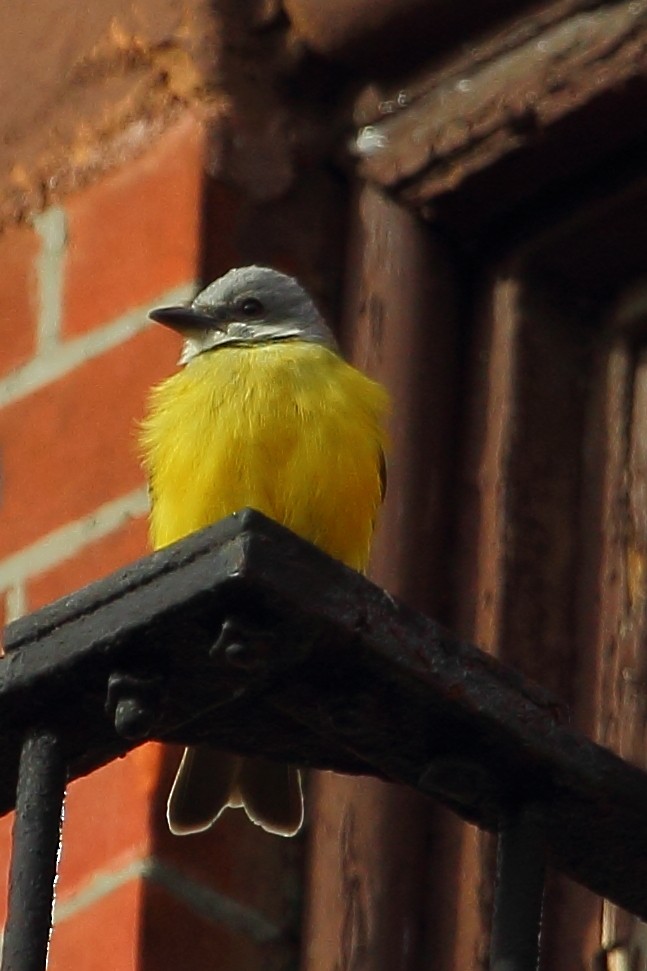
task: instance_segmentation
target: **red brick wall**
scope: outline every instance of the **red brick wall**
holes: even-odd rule
[[[145,319],[148,307],[187,298],[200,275],[204,136],[198,121],[187,115],[138,157],[20,227],[8,229],[0,239],[0,439],[1,458],[0,603],[3,616],[12,620],[146,553],[146,489],[137,456],[135,432],[149,386],[173,370],[179,341]],[[289,919],[294,893],[284,877],[292,871],[287,848],[234,817],[211,835],[176,841],[165,832],[163,804],[171,770],[160,747],[149,745],[69,787],[50,966],[51,971],[124,971],[131,968],[237,968],[284,964],[283,926]],[[210,230],[225,241],[234,233],[231,205],[213,214]],[[0,821],[1,859],[6,874],[9,851],[10,818]]]

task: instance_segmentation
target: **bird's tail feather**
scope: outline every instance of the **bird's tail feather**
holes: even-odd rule
[[[243,806],[249,818],[267,831],[278,835],[291,836],[298,832],[303,822],[304,812],[300,771],[287,765],[256,758],[247,758],[242,761],[237,784]]]
[[[242,758],[204,745],[186,747],[168,799],[167,818],[172,833],[179,835],[197,833],[208,829],[230,802],[230,797],[235,786]]]
[[[209,828],[227,807],[244,807],[250,819],[269,832],[286,836],[295,835],[303,822],[303,801],[299,771],[288,766],[259,759],[247,759],[224,752],[207,745],[189,746],[185,751],[168,799],[167,816],[170,829],[174,834],[181,835],[201,832]]]

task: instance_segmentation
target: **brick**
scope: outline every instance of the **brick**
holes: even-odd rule
[[[148,387],[173,371],[178,352],[178,341],[158,327],[138,334],[124,344],[87,362],[60,380],[0,411],[0,440],[4,469],[4,478],[0,509],[3,525],[0,535],[0,557],[24,547],[64,524],[90,513],[103,503],[116,498],[143,484],[136,446],[136,421],[142,417]]]
[[[158,139],[146,154],[70,198],[66,204],[68,223],[68,248],[66,257],[63,305],[63,334],[70,336],[85,332],[153,299],[161,292],[196,278],[198,273],[200,234],[202,163],[204,136],[202,125],[187,115],[182,121]]]
[[[2,269],[0,276],[0,375],[3,375],[25,363],[34,353],[36,338],[36,320],[37,314],[35,261],[40,248],[40,241],[35,231],[27,226],[7,228],[0,236],[0,265]]]
[[[135,878],[57,924],[53,933],[48,971],[66,971],[73,966],[87,971],[133,971],[137,969],[156,971],[175,971],[179,968],[188,968],[200,971],[216,967],[236,971],[262,967],[267,971],[279,971],[287,966],[288,946],[282,941],[258,944],[224,924],[213,923],[198,916],[164,889],[150,882]]]
[[[90,544],[77,554],[63,561],[55,567],[31,579],[27,584],[27,607],[29,611],[35,610],[141,557],[149,551],[147,535],[147,522],[145,518],[129,519],[122,527]]]
[[[139,955],[139,930],[142,912],[143,884],[142,879],[134,879],[56,924],[53,931],[47,971],[70,971],[71,967],[84,971],[130,971],[142,967]]]
[[[140,947],[141,963],[138,967],[152,971],[177,971],[181,968],[193,971],[211,971],[216,968],[228,971],[247,971],[261,968],[265,971],[281,971],[290,965],[289,945],[282,941],[274,943],[256,943],[242,933],[228,928],[226,924],[214,923],[201,918],[159,886],[149,882],[145,888],[140,935]]]
[[[268,834],[250,822],[242,810],[229,810],[212,829],[204,833],[181,837],[173,836],[165,825],[159,825],[155,853],[161,859],[170,863],[191,878],[244,905],[258,911],[272,923],[281,926],[288,922],[293,913],[298,892],[303,846],[303,838],[283,839]],[[179,754],[168,749],[163,778],[160,783],[160,807],[153,810],[155,819],[163,821],[164,806],[170,783]]]
[[[150,743],[132,751],[127,757],[112,762],[88,776],[70,784],[66,799],[62,850],[57,895],[63,900],[85,883],[97,871],[119,869],[133,859],[147,857],[150,846],[150,800],[157,786],[161,753],[161,745]]]
[[[131,752],[126,758],[115,761],[88,776],[71,783],[67,789],[62,847],[57,886],[57,900],[66,901],[98,871],[117,871],[134,859],[146,857],[150,849],[150,803],[153,792],[157,789],[162,747],[156,744],[150,743]],[[0,818],[0,927],[4,924],[6,917],[8,871],[11,852],[11,834],[14,817],[12,813]]]

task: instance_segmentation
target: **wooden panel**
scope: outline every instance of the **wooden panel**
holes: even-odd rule
[[[525,280],[523,265],[503,267],[484,283],[473,343],[463,470],[461,542],[459,556],[456,629],[542,683],[566,700],[575,701],[576,635],[574,604],[579,560],[581,459],[584,410],[588,387],[590,331],[564,301],[551,301],[546,288]],[[542,967],[585,971],[594,941],[599,904],[592,895],[569,882],[550,878],[546,897]],[[474,912],[474,884],[462,883],[458,902],[462,932],[457,944],[456,968],[486,967],[494,860],[487,835],[473,832],[465,846],[464,866],[478,873],[478,911]]]
[[[636,148],[637,139],[645,136],[645,38],[647,34],[647,15],[641,3],[626,0],[576,10],[577,5],[547,4],[527,17],[501,22],[489,32],[446,52],[444,57],[427,60],[419,71],[405,70],[388,84],[369,84],[354,106],[357,131],[355,151],[361,176],[399,194],[407,204],[420,208],[431,221],[450,226],[466,248],[473,245],[475,232],[484,245],[491,241],[491,236],[520,204],[545,192],[542,208],[554,202],[555,186],[577,173],[588,173],[615,152]]]
[[[342,341],[358,365],[387,384],[393,396],[387,498],[374,548],[371,577],[410,604],[436,616],[446,611],[448,539],[447,501],[453,445],[451,429],[457,401],[456,328],[452,272],[442,249],[416,217],[367,186],[356,199],[347,282],[347,315]],[[317,805],[312,831],[304,971],[327,971],[360,968],[364,971],[414,971],[428,964],[428,949],[443,968],[456,919],[453,900],[461,877],[457,866],[462,826],[453,816],[410,793],[374,780],[354,780],[325,775],[315,781]]]
[[[592,512],[591,533],[600,537],[593,555],[588,602],[580,604],[583,621],[588,607],[590,648],[595,647],[597,681],[589,705],[594,737],[632,763],[644,767],[647,761],[646,746],[647,708],[645,645],[647,628],[647,352],[644,345],[644,309],[645,284],[624,295],[606,321],[597,347],[597,371],[600,376],[592,397],[589,422],[589,470],[585,490]],[[632,962],[641,967],[647,953],[644,925],[618,907],[604,903],[601,943],[617,962],[630,952]]]

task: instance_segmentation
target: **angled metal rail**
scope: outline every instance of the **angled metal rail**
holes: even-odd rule
[[[563,706],[551,695],[420,614],[405,608],[364,578],[256,512],[247,510],[10,625],[5,631],[5,657],[0,663],[0,812],[20,805],[14,837],[14,875],[2,971],[37,971],[44,966],[64,781],[90,772],[148,738],[189,743],[206,740],[222,748],[345,773],[372,775],[418,789],[477,825],[502,833],[492,960],[494,971],[524,971],[535,967],[544,860],[602,896],[647,920],[647,775],[569,728]],[[41,873],[39,898],[21,880],[25,858],[36,844]]]

